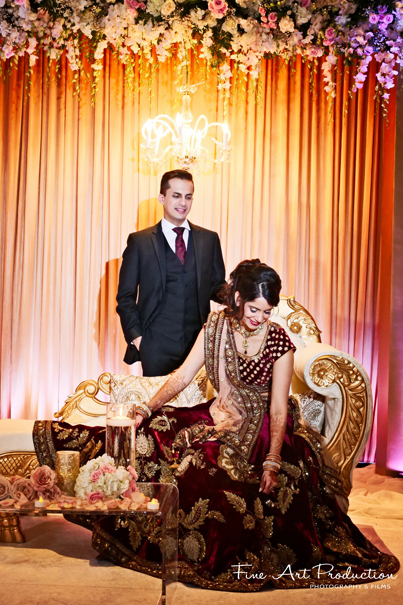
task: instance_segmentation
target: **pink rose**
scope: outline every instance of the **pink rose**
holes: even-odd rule
[[[135,9],[139,8],[140,4],[137,0],[125,0],[125,3],[128,8]]]
[[[8,498],[10,499],[5,499],[1,501],[0,502],[0,508],[12,508],[10,507],[14,506],[15,500],[12,498]]]
[[[265,16],[266,12],[264,8],[262,7],[259,8],[259,13],[263,16]]]
[[[138,478],[138,475],[136,471],[133,467],[129,465],[127,468],[127,470],[131,475],[134,479],[136,482]]]
[[[212,0],[208,3],[208,7],[212,14],[215,18],[220,18],[224,17],[228,10],[228,6],[225,0]]]
[[[326,29],[325,34],[327,39],[331,41],[334,40],[335,36],[335,29],[331,27],[330,27]]]
[[[11,488],[11,494],[13,498],[17,500],[21,500],[21,496],[23,495],[30,501],[34,500],[36,496],[36,492],[32,483],[29,479],[25,478],[17,478],[14,482]]]
[[[31,481],[35,490],[41,492],[47,489],[51,489],[55,485],[57,478],[56,472],[52,470],[49,466],[45,465],[37,468],[31,474]]]
[[[46,500],[53,501],[57,500],[61,495],[62,497],[62,493],[61,491],[57,485],[54,485],[52,488],[44,490],[42,493],[43,499]]]
[[[377,14],[373,13],[369,15],[369,20],[371,24],[377,24],[379,20],[379,16]]]
[[[273,22],[277,21],[277,14],[275,13],[271,13],[268,15],[269,21]]]
[[[104,474],[110,473],[111,474],[115,473],[116,471],[115,467],[108,463],[104,463],[100,468],[101,472]]]
[[[95,502],[99,501],[103,502],[105,500],[105,496],[103,492],[101,491],[95,491],[97,492],[92,492],[86,495],[87,499],[90,504],[94,504]]]
[[[301,6],[304,8],[309,8],[311,5],[311,0],[301,0]]]
[[[7,478],[0,475],[0,501],[10,497],[11,491],[11,487],[12,489],[11,483]]]
[[[97,482],[103,474],[102,470],[100,469],[96,469],[98,470],[95,470],[91,473],[90,478],[91,482]]]

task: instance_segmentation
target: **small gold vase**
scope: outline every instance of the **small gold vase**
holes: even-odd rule
[[[79,472],[80,462],[80,453],[75,451],[58,451],[56,454],[56,462],[57,484],[60,489],[69,496],[75,496],[74,489],[75,483]]]

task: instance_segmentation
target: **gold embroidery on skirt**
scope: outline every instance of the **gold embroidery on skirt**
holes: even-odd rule
[[[206,552],[206,544],[202,534],[196,531],[191,531],[179,539],[179,549],[182,554],[188,559],[195,562],[200,562],[205,558]]]

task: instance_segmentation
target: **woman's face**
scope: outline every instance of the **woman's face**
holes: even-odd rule
[[[254,330],[259,327],[262,323],[267,321],[270,317],[271,313],[273,307],[262,296],[252,301],[244,302],[244,314],[241,321],[246,328],[250,330]],[[238,292],[235,293],[235,301],[238,306],[241,301],[241,298]]]

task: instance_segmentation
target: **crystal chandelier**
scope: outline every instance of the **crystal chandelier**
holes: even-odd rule
[[[206,116],[202,115],[198,117],[194,127],[191,126],[193,118],[190,108],[191,96],[196,90],[198,85],[187,85],[177,88],[182,97],[182,112],[178,113],[175,120],[168,115],[162,114],[153,119],[147,120],[142,129],[142,136],[146,142],[140,146],[145,150],[146,160],[153,165],[160,166],[173,157],[178,167],[187,170],[198,169],[201,160],[206,159],[215,164],[219,164],[225,161],[229,162],[231,148],[229,144],[231,134],[227,124],[215,122],[209,124]],[[208,134],[208,130],[214,127],[221,132],[222,138],[221,142],[210,135],[211,140],[215,146],[213,154],[202,144]],[[163,144],[166,136],[169,137],[167,146]]]

